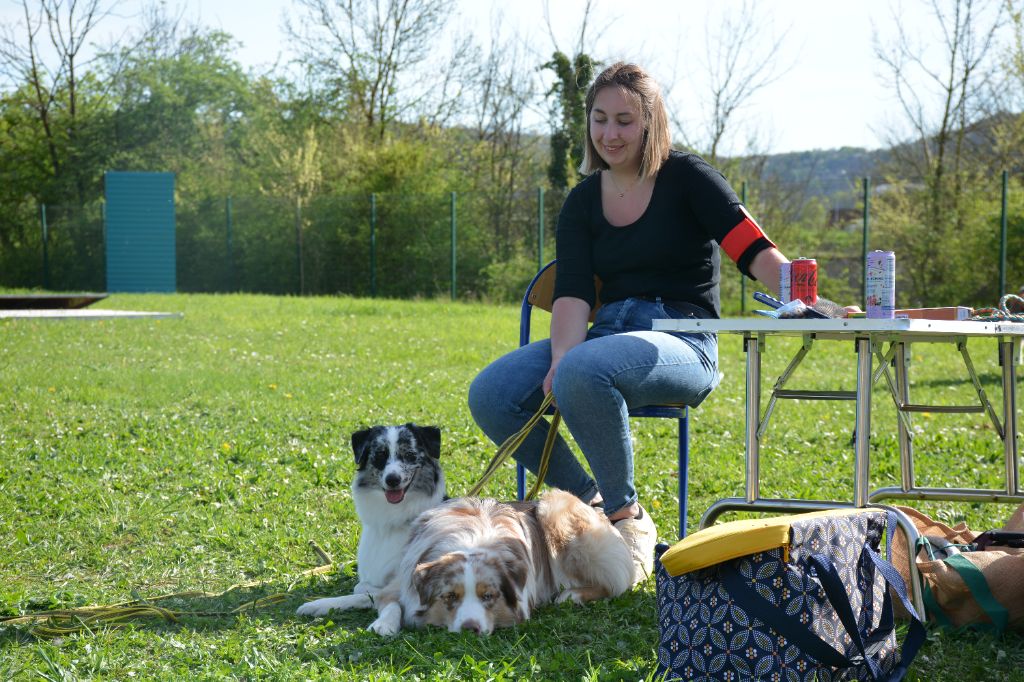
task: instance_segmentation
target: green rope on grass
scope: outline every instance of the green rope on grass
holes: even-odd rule
[[[199,598],[210,599],[223,597],[233,591],[266,585],[266,579],[234,584],[221,592],[185,591],[107,605],[96,605],[73,608],[42,611],[15,616],[0,617],[0,626],[23,624],[32,624],[29,633],[37,637],[48,639],[84,632],[91,632],[97,627],[118,628],[136,620],[158,619],[175,624],[185,617],[228,617],[278,604],[290,597],[288,592],[275,593],[249,601],[226,611],[177,610],[161,607],[157,603],[172,599],[182,600]],[[330,556],[314,542],[310,541],[311,548],[322,561],[320,565],[302,572],[289,582],[330,571],[336,566]]]

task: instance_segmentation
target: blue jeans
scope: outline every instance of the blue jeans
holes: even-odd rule
[[[716,335],[651,332],[652,319],[710,317],[701,307],[687,305],[670,307],[662,302],[632,298],[601,306],[584,342],[571,349],[558,365],[552,389],[563,420],[589,464],[593,477],[586,472],[560,435],[555,442],[545,483],[574,493],[586,502],[601,493],[608,516],[638,500],[634,485],[633,454],[628,415],[629,408],[657,404],[699,405],[719,382]],[[519,348],[492,362],[474,379],[469,390],[469,406],[476,423],[493,442],[500,443],[519,430],[537,410],[543,398],[542,382],[551,365],[550,340],[544,339]],[[549,424],[542,420],[513,455],[526,468],[536,473]]]

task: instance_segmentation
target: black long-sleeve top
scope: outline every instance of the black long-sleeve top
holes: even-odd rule
[[[557,266],[554,299],[568,295],[585,300],[593,307],[597,301],[594,274],[601,279],[600,301],[604,303],[640,296],[693,303],[717,317],[720,313],[720,259],[717,244],[735,261],[740,271],[749,276],[749,265],[758,252],[774,246],[743,206],[722,174],[697,155],[672,151],[658,172],[649,205],[638,220],[627,226],[612,226],[605,218],[602,210],[599,172],[588,176],[570,192],[559,215],[556,237]]]

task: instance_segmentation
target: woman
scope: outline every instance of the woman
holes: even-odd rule
[[[722,175],[697,156],[671,150],[666,111],[656,82],[637,65],[617,63],[600,73],[586,96],[587,134],[581,171],[588,176],[570,192],[560,212],[556,238],[557,266],[550,338],[524,346],[494,361],[479,374],[470,387],[469,404],[478,426],[497,444],[520,429],[552,390],[562,417],[594,473],[589,476],[561,437],[556,440],[545,482],[602,507],[631,547],[637,567],[637,582],[651,573],[657,529],[638,501],[633,478],[633,462],[628,409],[635,406],[672,403],[700,404],[719,382],[716,335],[651,332],[653,318],[717,318],[719,314],[719,245],[744,273],[777,289],[780,263],[788,262],[746,211]],[[514,456],[535,473],[546,434],[546,422],[532,432]],[[601,306],[590,329],[587,322],[597,299],[594,275],[601,279]]]

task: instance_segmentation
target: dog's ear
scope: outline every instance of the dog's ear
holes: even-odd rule
[[[501,571],[500,590],[503,597],[510,610],[516,615],[517,620],[521,621],[524,617],[523,612],[518,608],[521,588],[516,585],[512,576],[507,569]]]
[[[443,583],[442,577],[444,573],[453,570],[453,565],[466,560],[461,555],[447,554],[436,560],[425,562],[419,562],[414,569],[412,583],[417,592],[422,605],[427,606],[440,596],[438,592],[440,587]]]
[[[529,617],[529,603],[521,599],[528,579],[529,566],[531,559],[524,544],[520,541],[509,539],[503,539],[495,543],[494,547],[498,552],[499,560],[496,564],[500,572],[500,589],[504,599],[520,621]],[[524,528],[524,532],[528,533],[528,529]]]
[[[365,468],[368,457],[368,449],[366,446],[374,432],[375,428],[371,428],[354,432],[351,437],[351,441],[357,470],[361,471]]]
[[[420,442],[431,457],[435,459],[440,459],[441,432],[439,428],[435,426],[419,426],[413,423],[409,423],[405,426],[410,429],[414,434],[418,442]]]
[[[433,588],[435,583],[430,577],[435,573],[439,563],[438,561],[422,563],[417,564],[413,572],[412,583],[417,592],[421,605],[428,606],[432,602],[435,596]]]

